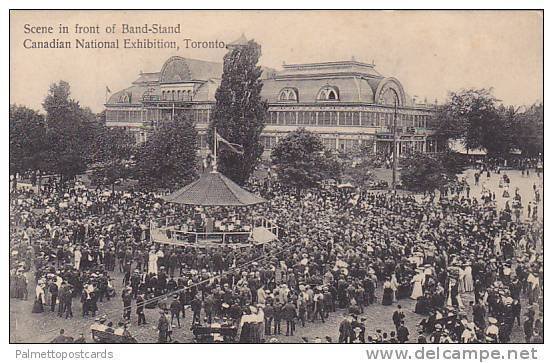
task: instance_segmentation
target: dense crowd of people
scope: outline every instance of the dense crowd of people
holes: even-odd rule
[[[166,203],[153,193],[133,192],[111,192],[89,189],[78,183],[64,192],[46,188],[39,193],[21,190],[11,196],[10,297],[34,300],[32,313],[55,312],[62,318],[96,317],[95,326],[110,325],[106,316],[121,322],[110,322],[125,333],[127,325],[157,323],[159,343],[171,341],[173,327],[182,327],[181,320],[187,313],[193,315],[190,329],[232,327],[237,329],[236,339],[246,342],[275,341],[279,335],[293,335],[308,324],[324,324],[331,314],[344,314],[335,337],[327,336],[324,341],[353,342],[509,342],[513,329],[523,329],[526,342],[543,341],[543,224],[535,218],[518,218],[508,203],[498,212],[496,205],[515,198],[486,198],[486,190],[471,195],[467,183],[462,183],[443,192],[438,199],[391,192],[376,193],[328,186],[307,191],[301,197],[276,182],[253,180],[247,188],[267,198],[267,203],[232,212],[227,210],[178,206]],[[150,243],[149,222],[176,216],[182,228],[205,228],[206,222],[218,229],[230,225],[237,226],[250,215],[263,216],[282,227],[279,239],[262,246],[237,247],[230,244],[207,248],[189,246],[185,247]],[[398,305],[387,327],[374,326],[362,316],[373,304]],[[409,332],[405,320],[406,313],[400,306],[403,299],[416,300],[414,313],[421,315],[417,332]],[[110,299],[121,299],[121,309],[117,312],[104,310],[103,302]],[[159,319],[153,322],[146,321],[145,309],[160,309]],[[122,289],[115,289],[114,279],[122,276]],[[221,334],[212,334],[215,341]]]

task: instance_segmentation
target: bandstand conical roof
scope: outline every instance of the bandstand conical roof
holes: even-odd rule
[[[266,202],[266,200],[243,189],[228,178],[218,172],[209,172],[201,175],[199,179],[168,195],[163,198],[167,202],[189,205],[210,206],[247,206]]]

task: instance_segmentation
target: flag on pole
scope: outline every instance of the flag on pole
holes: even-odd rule
[[[108,101],[108,95],[111,94],[111,91],[107,85],[106,84],[105,91],[105,103],[109,102]]]
[[[242,145],[234,143],[232,143],[222,137],[216,132],[215,134],[216,138],[217,146],[220,142],[227,146],[232,152],[242,155],[244,154],[244,149]]]

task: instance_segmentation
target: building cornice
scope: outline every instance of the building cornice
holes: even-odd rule
[[[374,69],[375,65],[357,61],[353,60],[347,61],[339,61],[323,62],[307,63],[283,64],[282,67],[284,69],[295,69],[314,68],[340,66],[357,66],[369,68]]]
[[[311,73],[293,74],[277,75],[272,78],[267,79],[276,81],[283,80],[308,80],[333,79],[341,79],[358,78],[367,79],[367,78],[380,80],[386,78],[381,76],[372,75],[360,72],[336,72],[332,73]]]

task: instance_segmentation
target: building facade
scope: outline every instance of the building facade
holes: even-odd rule
[[[262,134],[262,141],[267,152],[286,134],[302,126],[320,135],[328,148],[346,152],[363,145],[374,152],[389,154],[392,150],[394,117],[397,124],[397,146],[399,155],[408,150],[424,152],[438,152],[438,144],[432,137],[435,127],[432,117],[435,111],[435,105],[418,104],[406,94],[400,81],[395,78],[382,76],[376,69],[374,65],[351,60],[331,62],[283,65],[281,70],[263,69],[263,83],[262,96],[269,104],[265,128]],[[127,88],[111,95],[106,104],[106,124],[111,127],[124,127],[132,133],[138,142],[145,141],[150,130],[161,122],[170,119],[180,112],[188,113],[193,119],[199,134],[199,146],[207,149],[206,136],[211,110],[215,103],[215,93],[220,83],[223,68],[223,64],[175,56],[168,59],[157,73],[143,73]]]

